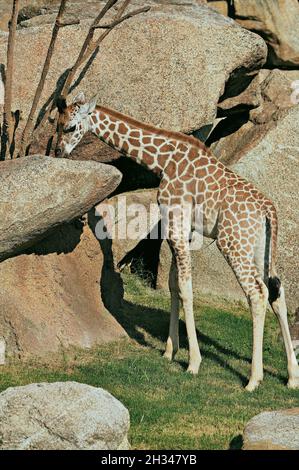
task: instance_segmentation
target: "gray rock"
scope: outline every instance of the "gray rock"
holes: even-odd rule
[[[269,55],[268,59],[269,65],[276,66],[298,67],[299,63],[299,6],[297,0],[256,0],[252,1],[244,0],[233,0],[234,16],[239,23],[244,27],[259,33],[266,38],[269,48]]]
[[[265,80],[261,80],[260,91],[261,89],[262,102],[260,107],[250,112],[250,120],[255,123],[261,124],[277,120],[277,116],[284,110],[292,107],[296,105],[295,95],[293,98],[294,82],[299,79],[299,71],[286,71],[275,69],[271,71],[262,70],[259,75]]]
[[[0,335],[4,338],[6,346],[5,357],[3,352],[3,359],[37,357],[48,357],[50,353],[56,353],[60,355],[69,348],[88,348],[122,338],[127,335],[113,315],[105,308],[107,301],[102,296],[100,281],[106,259],[99,242],[90,228],[89,219],[94,210],[92,209],[82,223],[70,223],[61,225],[52,231],[46,238],[35,244],[23,254],[6,259],[0,263],[0,277],[1,281],[0,298]],[[113,275],[109,275],[109,287],[106,292],[112,297],[116,297],[117,293]]]
[[[226,0],[208,0],[208,5],[209,7],[214,9],[219,13],[225,16],[229,15],[228,14],[228,4]]]
[[[260,413],[249,421],[245,428],[243,439],[243,450],[299,450],[299,408],[294,408],[292,409],[280,410]]]
[[[0,260],[12,255],[30,245],[43,236],[50,230],[62,223],[67,222],[85,213],[97,203],[102,200],[117,187],[121,179],[121,173],[113,167],[92,162],[76,162],[63,159],[55,159],[43,156],[32,156],[24,158],[0,163],[0,216],[1,220],[0,243]]]
[[[123,404],[103,389],[74,382],[58,382],[56,383],[38,383],[25,386],[10,388],[0,394],[0,449],[19,450],[122,450],[129,448],[127,435],[129,428],[129,413]]]

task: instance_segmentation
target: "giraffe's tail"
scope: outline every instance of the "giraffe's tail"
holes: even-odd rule
[[[277,242],[278,230],[278,222],[276,210],[273,204],[267,208],[266,215],[267,226],[269,230],[267,230],[270,238],[270,243],[269,266],[268,283],[269,297],[269,301],[271,305],[275,302],[280,295],[281,281],[277,275],[276,268]]]

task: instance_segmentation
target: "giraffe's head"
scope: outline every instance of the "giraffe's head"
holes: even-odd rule
[[[57,99],[57,106],[59,114],[57,130],[58,134],[57,143],[55,151],[56,157],[61,157],[68,156],[81,140],[85,133],[90,130],[90,121],[89,116],[94,110],[96,106],[96,96],[90,102],[86,102],[84,94],[81,93],[75,97],[72,104],[68,105],[67,104],[65,99],[61,97]]]

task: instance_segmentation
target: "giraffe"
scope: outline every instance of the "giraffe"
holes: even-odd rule
[[[263,337],[265,316],[268,300],[280,324],[287,357],[288,383],[289,388],[299,388],[299,366],[292,346],[287,317],[287,310],[283,285],[277,275],[275,264],[277,248],[277,214],[273,203],[249,182],[226,167],[198,140],[193,137],[177,132],[168,131],[143,123],[109,108],[97,105],[96,96],[89,102],[85,101],[84,93],[80,93],[69,106],[61,96],[57,101],[57,107],[59,112],[57,145],[55,151],[56,157],[67,157],[80,141],[85,133],[90,131],[107,144],[159,175],[160,181],[157,198],[158,205],[169,207],[173,205],[189,203],[192,208],[201,207],[203,218],[203,235],[214,239],[220,251],[231,267],[247,299],[253,320],[253,346],[250,378],[246,388],[249,392],[255,390],[263,379]],[[167,241],[172,252],[172,261],[169,276],[169,286],[171,297],[171,308],[169,330],[164,356],[172,361],[179,347],[179,311],[181,303],[185,317],[189,348],[189,360],[188,371],[193,374],[197,374],[202,360],[197,338],[193,310],[193,296],[189,239],[176,234],[177,219],[174,214],[171,220]],[[194,230],[193,213],[190,214],[190,231]]]

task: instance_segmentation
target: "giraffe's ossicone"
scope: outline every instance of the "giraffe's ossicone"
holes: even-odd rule
[[[178,132],[167,131],[138,121],[113,110],[97,105],[96,98],[86,103],[84,96],[81,92],[68,107],[64,99],[59,99],[57,104],[59,113],[56,156],[67,157],[80,141],[86,132],[92,132],[107,144],[158,174],[161,180],[158,192],[158,205],[165,207],[191,205],[190,220],[190,231],[194,230],[194,210],[200,206],[203,219],[202,227],[203,235],[215,239],[219,249],[231,267],[248,300],[253,320],[253,350],[251,376],[247,388],[250,392],[257,387],[263,378],[263,335],[266,310],[268,300],[280,323],[288,360],[289,388],[299,388],[299,368],[292,345],[287,318],[287,309],[284,294],[284,290],[275,268],[277,237],[277,214],[273,203],[252,184],[230,170],[217,160],[205,146],[196,139]],[[165,354],[168,359],[173,359],[179,347],[179,309],[181,301],[184,310],[189,344],[189,372],[197,374],[201,361],[193,313],[193,300],[190,251],[188,237],[179,237],[177,231],[178,221],[173,213],[168,232],[168,240],[173,256],[169,280],[171,296],[171,310],[169,334]]]

